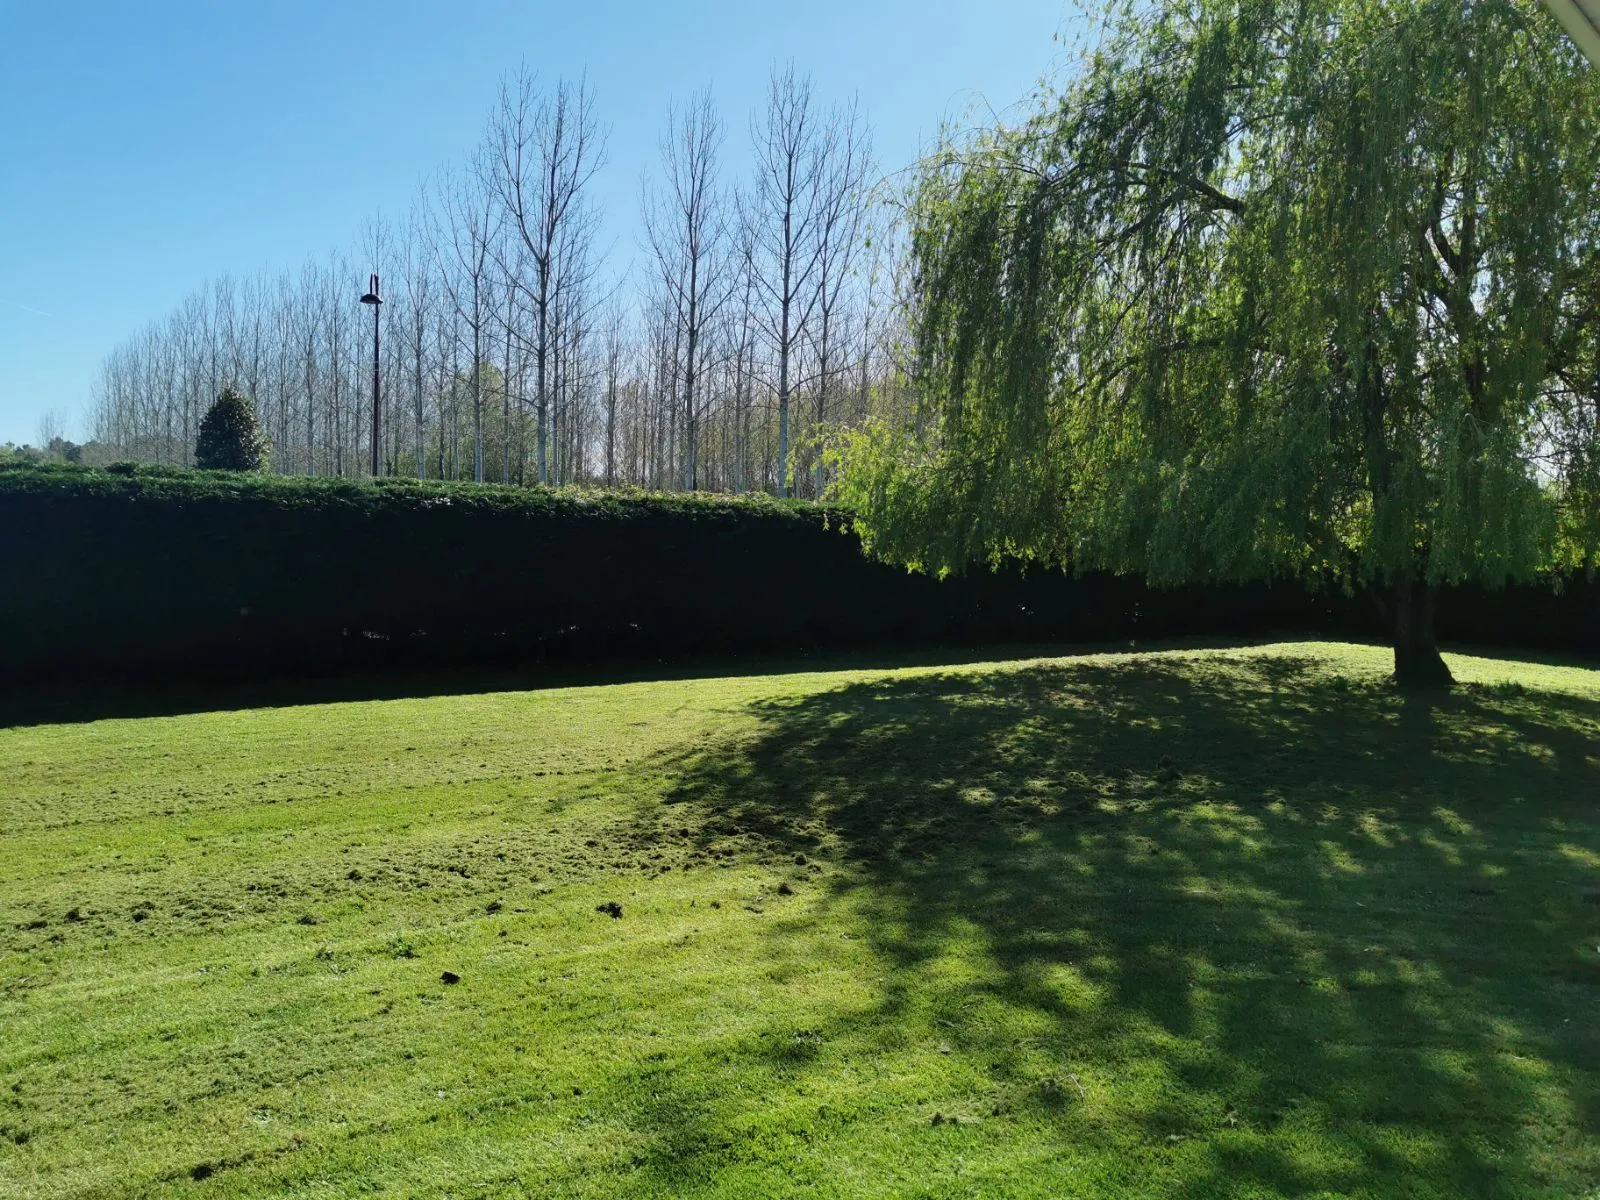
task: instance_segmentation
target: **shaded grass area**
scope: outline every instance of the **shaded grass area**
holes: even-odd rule
[[[648,659],[591,659],[583,663],[555,661],[436,669],[402,668],[371,672],[334,672],[321,676],[292,673],[276,679],[229,681],[167,681],[133,684],[120,680],[62,678],[0,692],[0,728],[144,717],[345,703],[356,701],[445,697],[629,683],[659,683],[720,679],[748,674],[763,676],[928,666],[975,665],[1035,658],[1115,652],[1124,647],[1103,643],[988,644],[977,647],[895,648],[887,650],[815,650],[781,656],[772,654],[686,655]],[[1266,644],[1279,638],[1223,639],[1209,638],[1163,640],[1162,647],[1210,648]],[[1551,660],[1561,665],[1588,666],[1583,660]]]
[[[909,670],[812,673],[323,705],[0,731],[0,1030],[0,1195],[302,1195],[1588,1196],[1600,1172],[1600,674],[1578,669],[1452,657],[1462,688],[1446,696],[1401,699],[1383,684],[1388,655],[1372,648],[1311,644]]]

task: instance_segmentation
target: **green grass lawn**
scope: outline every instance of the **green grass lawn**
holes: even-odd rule
[[[1386,687],[1387,652],[1327,643],[904,670],[821,672],[247,710],[0,729],[0,1194],[7,1196],[1157,1196],[1600,1197],[1600,672],[1454,656],[1462,687],[1447,696],[1400,698]]]

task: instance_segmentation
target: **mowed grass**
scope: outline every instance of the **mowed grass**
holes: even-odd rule
[[[1387,653],[1354,645],[1300,644],[894,671],[812,673],[280,708],[0,729],[0,1193],[9,1196],[1165,1196],[1600,1196],[1600,672],[1455,657],[1463,687],[1446,696],[1400,698],[1386,686]]]

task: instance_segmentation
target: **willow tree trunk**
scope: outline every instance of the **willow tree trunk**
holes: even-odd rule
[[[1455,680],[1438,649],[1435,637],[1435,611],[1436,591],[1432,586],[1416,579],[1406,579],[1391,585],[1382,608],[1388,624],[1394,649],[1394,681],[1401,688],[1449,687]]]

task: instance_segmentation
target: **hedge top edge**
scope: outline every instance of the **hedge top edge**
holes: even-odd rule
[[[640,490],[510,485],[388,477],[370,479],[288,476],[127,463],[98,468],[67,464],[0,461],[0,501],[19,497],[142,500],[172,503],[199,502],[262,502],[294,507],[423,507],[444,506],[545,515],[609,512],[619,516],[670,511],[706,516],[732,513],[849,526],[851,514],[847,510],[794,499],[776,499],[762,492],[738,495],[665,493]]]

